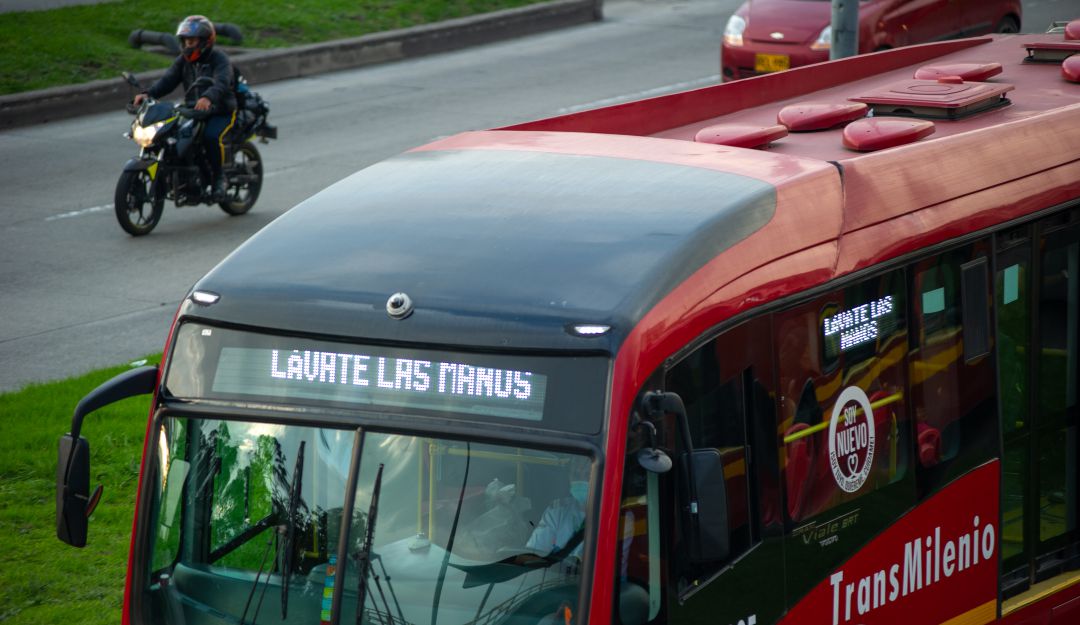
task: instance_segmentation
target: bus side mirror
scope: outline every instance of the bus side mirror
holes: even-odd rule
[[[88,441],[82,437],[75,439],[68,434],[60,438],[57,471],[56,516],[56,528],[58,539],[77,548],[85,546],[87,537],[88,519],[100,498],[101,489],[100,485],[91,498],[89,486],[90,468],[90,449]]]
[[[56,485],[56,517],[57,535],[60,540],[75,547],[85,547],[87,537],[88,517],[94,512],[103,490],[100,485],[91,495],[89,486],[90,468],[90,443],[80,435],[82,423],[86,415],[102,407],[130,397],[153,393],[157,382],[158,370],[157,366],[145,366],[121,373],[93,390],[78,403],[72,418],[71,431],[59,439]]]
[[[666,412],[675,415],[684,450],[679,455],[678,486],[682,503],[682,515],[689,559],[694,562],[707,562],[727,559],[729,552],[729,536],[727,504],[723,465],[719,450],[711,448],[694,449],[689,424],[689,418],[681,397],[675,392],[654,391],[645,393],[641,400],[644,414],[651,419],[658,419]]]
[[[697,497],[696,512],[691,508],[685,525],[690,559],[695,562],[712,562],[726,559],[729,554],[729,530],[725,480],[722,460],[719,450],[710,448],[696,449],[680,458],[681,469],[689,480],[693,480]]]

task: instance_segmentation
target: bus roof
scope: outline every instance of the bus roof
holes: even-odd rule
[[[375,341],[453,345],[466,335],[471,348],[617,350],[621,340],[664,298],[686,307],[723,306],[733,313],[919,247],[957,236],[959,230],[1019,217],[1017,198],[1042,192],[1076,196],[1078,175],[1061,170],[1063,165],[1080,162],[1080,86],[1062,81],[1058,64],[1024,64],[1022,42],[1061,37],[1027,35],[966,40],[912,47],[489,131],[467,133],[432,143],[354,174],[289,211],[230,255],[194,288],[221,294],[220,302],[203,309],[191,305],[187,312],[208,319],[291,332]],[[1005,70],[988,82],[1014,85],[1010,104],[957,121],[936,121],[936,133],[915,143],[865,154],[843,148],[840,129],[791,134],[761,150],[694,142],[698,130],[719,123],[771,125],[781,107],[803,101],[840,102],[910,78],[921,65],[999,61]],[[389,296],[404,291],[415,304],[415,313],[401,321],[385,311]],[[574,324],[611,325],[610,334],[582,338],[567,329]],[[905,223],[902,218],[929,207],[950,207]],[[1048,171],[1065,182],[1031,183]],[[996,200],[977,200],[993,190]]]

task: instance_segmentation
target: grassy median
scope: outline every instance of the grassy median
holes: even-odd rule
[[[214,21],[236,24],[244,37],[243,48],[274,48],[357,36],[536,3],[538,0],[196,0],[180,3],[162,0],[122,0],[52,10],[0,14],[0,95],[118,76],[124,70],[136,72],[168,66],[173,57],[133,48],[128,44],[128,36],[135,28],[172,33],[185,14],[202,14]],[[220,42],[228,46],[234,43],[223,38]]]
[[[128,368],[118,367],[59,382],[31,386],[19,392],[0,394],[0,532],[6,547],[0,551],[0,622],[33,625],[69,623],[119,624],[138,473],[150,402],[149,396],[128,399],[92,413],[84,422],[83,434],[91,443],[91,488],[104,484],[103,498],[90,520],[88,546],[80,550],[61,543],[55,535],[55,484],[58,438],[70,430],[72,411],[80,399],[97,385]]]

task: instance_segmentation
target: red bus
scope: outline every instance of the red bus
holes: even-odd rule
[[[1078,42],[1055,34],[994,36],[901,48],[682,93],[440,140],[356,173],[304,202],[255,235],[194,286],[177,313],[161,365],[128,372],[87,395],[60,443],[56,523],[60,539],[81,547],[94,506],[84,416],[118,398],[152,392],[123,607],[125,623],[361,623],[445,625],[480,623],[717,623],[722,625],[1039,624],[1080,622],[1080,499],[1077,431],[1080,316],[1080,86],[1073,60]]]

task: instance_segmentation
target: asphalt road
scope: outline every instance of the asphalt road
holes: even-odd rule
[[[738,0],[650,0],[609,2],[603,22],[444,55],[255,87],[272,105],[271,119],[279,128],[281,139],[261,147],[267,174],[259,204],[247,216],[229,217],[216,207],[174,207],[168,203],[158,228],[149,237],[131,238],[117,226],[111,205],[117,177],[136,147],[120,135],[129,128],[130,116],[121,111],[0,133],[0,339],[0,393],[27,383],[61,378],[103,366],[125,362],[161,349],[176,306],[190,286],[240,243],[281,213],[333,182],[361,168],[441,136],[544,117],[612,98],[633,99],[642,95],[715,83],[718,79],[718,43],[723,24]]]
[[[436,138],[467,130],[489,128],[613,102],[712,84],[718,80],[718,41],[727,17],[741,0],[608,0],[603,22],[444,55],[255,87],[270,102],[281,139],[261,148],[267,173],[261,199],[250,214],[232,219],[215,207],[167,208],[160,224],[151,236],[134,239],[120,231],[111,207],[116,180],[125,161],[135,153],[134,144],[121,137],[131,119],[122,111],[0,133],[0,392],[136,359],[161,349],[177,303],[196,280],[254,232],[303,199],[360,168]],[[1025,3],[1025,31],[1042,30],[1051,18],[1076,13],[1076,0],[1033,0]]]

